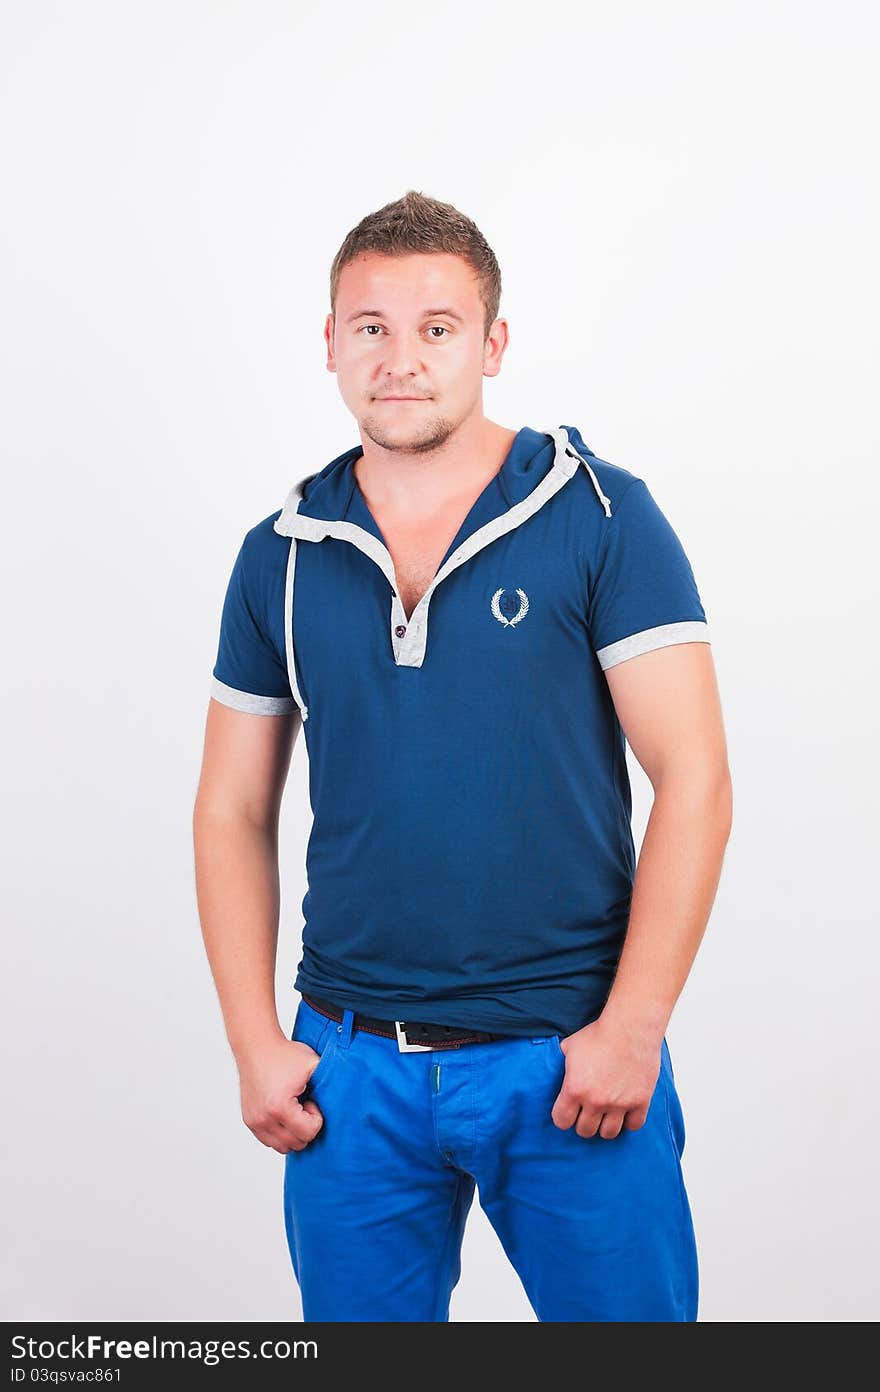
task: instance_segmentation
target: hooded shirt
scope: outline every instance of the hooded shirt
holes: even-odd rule
[[[409,619],[400,600],[392,558],[354,475],[360,444],[294,484],[282,506],[246,532],[229,578],[211,687],[213,699],[254,715],[298,715],[307,745],[312,826],[307,847],[302,946],[294,988],[370,1016],[490,1030],[516,1036],[573,1032],[598,1017],[607,998],[627,928],[636,865],[625,741],[604,673],[613,665],[666,644],[711,641],[697,585],[683,545],[642,478],[596,456],[575,427],[521,428],[499,470],[478,496]]]

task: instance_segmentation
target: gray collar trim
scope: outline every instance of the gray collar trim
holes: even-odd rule
[[[603,492],[593,468],[572,446],[563,426],[545,432],[553,438],[556,448],[555,460],[550,472],[527,498],[473,534],[483,536],[486,543],[494,538],[488,534],[495,527],[499,536],[511,528],[505,522],[510,514],[517,514],[515,524],[529,516],[574,473],[578,462],[584,466],[590,477],[595,491],[608,517],[612,516],[610,499]],[[301,478],[290,490],[273,529],[281,535],[316,541],[332,536],[352,540],[352,531],[369,540],[375,549],[356,543],[384,568],[381,557],[389,554],[376,537],[357,525],[340,520],[313,519],[299,513],[299,509],[307,486],[321,471],[315,471]],[[469,545],[470,537],[463,545]]]
[[[326,536],[349,541],[375,562],[385,575],[391,588],[390,633],[395,662],[400,666],[421,667],[426,653],[428,608],[434,591],[447,575],[497,538],[512,530],[537,512],[540,507],[560,490],[576,471],[579,463],[585,466],[607,517],[612,517],[610,499],[605,495],[591,466],[571,445],[564,426],[547,432],[555,441],[556,451],[553,466],[528,496],[469,535],[445,561],[408,619],[397,591],[397,580],[391,555],[379,539],[366,529],[348,521],[315,519],[298,513],[306,486],[316,473],[305,476],[290,491],[280,514],[273,525],[276,532],[291,539],[285,587],[285,628],[288,674],[292,692],[305,720],[308,716],[307,708],[297,685],[293,645],[293,594],[297,540],[322,541]]]

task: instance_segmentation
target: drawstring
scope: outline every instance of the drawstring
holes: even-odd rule
[[[607,518],[612,516],[610,499],[603,492],[598,481],[596,474],[588,462],[573,449],[569,443],[565,448],[565,453],[581,462],[587,470],[592,480],[594,488],[599,499],[602,502]]]
[[[300,709],[302,721],[308,720],[308,710],[297,683],[293,642],[293,597],[297,540],[295,536],[291,535],[285,582],[284,607],[285,652],[289,683],[293,697]]]

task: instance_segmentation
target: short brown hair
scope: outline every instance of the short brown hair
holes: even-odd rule
[[[498,315],[501,293],[500,269],[494,253],[474,222],[451,205],[410,189],[400,198],[365,216],[347,235],[333,261],[330,274],[330,304],[334,317],[339,274],[345,265],[361,253],[375,252],[393,256],[414,253],[449,253],[461,256],[473,269],[478,278],[480,296],[485,308],[484,341]]]

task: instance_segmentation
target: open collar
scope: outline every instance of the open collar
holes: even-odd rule
[[[570,442],[569,427],[560,426],[543,433],[526,428],[519,432],[497,477],[505,507],[453,545],[408,619],[399,595],[393,559],[380,535],[346,516],[352,495],[351,478],[354,462],[363,452],[361,445],[343,453],[319,471],[304,475],[291,489],[273,528],[278,534],[292,538],[285,591],[285,625],[291,686],[305,716],[307,712],[296,685],[292,641],[293,587],[297,541],[319,542],[330,537],[350,542],[371,559],[387,578],[390,588],[390,640],[396,664],[421,668],[426,653],[429,605],[435,589],[454,570],[499,537],[521,525],[561,489],[582,465],[587,471],[607,517],[611,518],[611,506],[590,463]],[[548,436],[553,445],[552,462],[530,468],[548,449]],[[516,444],[523,443],[529,448],[517,451]]]

